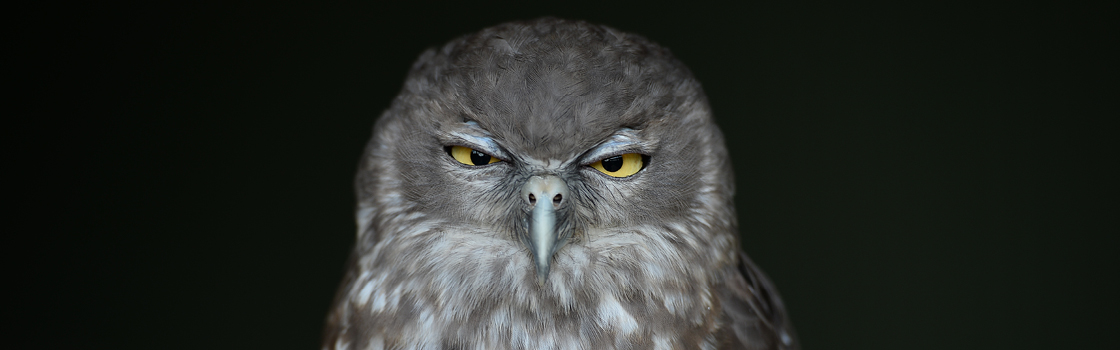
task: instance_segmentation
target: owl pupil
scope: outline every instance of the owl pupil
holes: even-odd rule
[[[490,160],[491,160],[491,156],[476,150],[472,150],[470,155],[472,164],[475,165],[484,165],[489,164]]]
[[[615,156],[613,157],[602,160],[602,165],[605,170],[609,172],[615,172],[622,168],[623,160],[622,156]]]

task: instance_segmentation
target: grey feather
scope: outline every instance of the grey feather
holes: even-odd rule
[[[409,73],[402,91],[377,122],[360,164],[356,180],[358,232],[356,246],[325,329],[324,349],[716,349],[796,349],[798,345],[776,289],[738,248],[731,167],[721,134],[713,122],[704,93],[687,68],[660,47],[638,36],[583,22],[547,18],[492,27],[423,53]],[[550,176],[565,184],[571,193],[556,205],[558,248],[551,258],[551,271],[538,276],[526,238],[529,212],[534,206],[521,193],[532,176]],[[587,164],[621,153],[640,153],[649,161],[635,175],[619,179],[604,175]],[[450,146],[466,146],[504,161],[478,166],[460,163],[447,153]]]

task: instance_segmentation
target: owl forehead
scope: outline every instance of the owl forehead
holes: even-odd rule
[[[411,106],[418,123],[433,122],[449,127],[467,122],[475,123],[504,148],[521,156],[539,159],[567,159],[589,150],[621,129],[644,130],[651,124],[663,128],[686,122],[683,118],[705,104],[701,91],[686,68],[664,49],[640,37],[585,23],[547,20],[529,25],[509,25],[492,28],[451,42],[440,49],[429,51],[415,65],[403,93],[402,106]]]
[[[608,139],[619,130],[624,129],[633,122],[619,117],[620,111],[609,111],[598,108],[589,108],[578,101],[548,101],[557,97],[526,97],[527,101],[516,101],[522,104],[523,108],[516,108],[510,111],[489,110],[484,114],[476,114],[472,120],[479,128],[488,131],[491,138],[508,150],[523,156],[539,159],[561,159],[566,160],[585,152]]]
[[[526,152],[539,159],[562,159],[574,152],[582,152],[602,141],[621,128],[641,129],[642,125],[661,114],[660,110],[645,108],[656,103],[659,97],[645,93],[648,87],[633,86],[643,80],[628,76],[621,63],[605,64],[600,58],[586,55],[566,55],[561,52],[539,57],[517,59],[485,69],[472,69],[466,71],[459,86],[466,119],[475,122],[510,149]]]

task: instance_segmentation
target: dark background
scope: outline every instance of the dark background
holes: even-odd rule
[[[29,225],[7,238],[16,324],[8,336],[31,346],[91,348],[314,348],[354,235],[352,176],[373,122],[397,92],[412,61],[425,49],[496,23],[549,15],[591,21],[647,37],[671,49],[703,83],[734,159],[743,247],[778,284],[806,349],[1109,349],[1118,326],[1117,131],[1117,13],[1113,8],[1016,3],[953,5],[876,4],[846,5],[750,4],[727,7],[688,2],[615,4],[591,3],[387,6],[371,3],[328,6],[270,3],[252,5],[138,4],[45,7],[13,15],[8,72],[21,91],[15,94],[8,181],[16,189],[14,222]]]

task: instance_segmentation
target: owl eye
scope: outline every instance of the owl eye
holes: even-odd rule
[[[451,146],[447,148],[448,154],[452,156],[457,161],[463,164],[476,166],[494,163],[501,161],[502,160],[471,148],[462,146]]]
[[[603,159],[594,163],[590,164],[591,167],[607,175],[618,178],[628,177],[636,173],[644,167],[647,157],[641,154],[635,153],[629,153]]]

